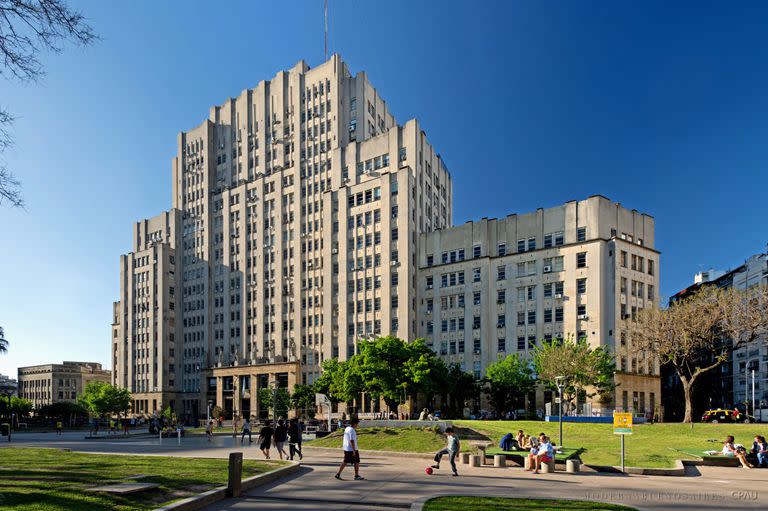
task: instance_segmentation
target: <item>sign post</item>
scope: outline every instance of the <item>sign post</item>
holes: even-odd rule
[[[623,474],[625,471],[625,435],[631,435],[633,428],[633,420],[632,413],[628,412],[614,412],[613,417],[613,424],[614,434],[621,435],[621,470]]]

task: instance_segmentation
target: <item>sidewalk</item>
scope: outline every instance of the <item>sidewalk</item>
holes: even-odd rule
[[[367,481],[352,481],[352,468],[345,469],[343,482],[332,479],[341,458],[308,452],[298,474],[280,482],[259,488],[239,499],[228,499],[206,509],[210,511],[235,510],[330,510],[409,509],[412,502],[419,498],[441,493],[494,496],[577,499],[619,503],[645,510],[659,511],[672,509],[723,510],[768,509],[768,491],[754,490],[765,488],[768,482],[768,470],[752,470],[712,467],[691,468],[691,477],[631,476],[590,473],[568,474],[563,472],[535,475],[516,468],[471,467],[459,465],[460,478],[452,478],[445,467],[429,477],[423,470],[430,463],[423,460],[375,456],[362,458],[361,474]]]

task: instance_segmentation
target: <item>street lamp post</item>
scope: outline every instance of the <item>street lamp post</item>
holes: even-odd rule
[[[748,416],[749,414],[749,384],[748,371],[751,371],[751,379],[752,401],[752,416],[754,417],[756,413],[755,388],[755,372],[754,368],[750,368],[751,363],[754,359],[759,361],[759,358],[749,357],[747,360],[745,367],[745,410]],[[750,348],[747,346],[747,350]]]
[[[559,376],[555,378],[555,379],[558,390],[559,400],[559,446],[562,450],[563,442],[563,402],[562,393],[563,393],[565,377],[563,376]]]

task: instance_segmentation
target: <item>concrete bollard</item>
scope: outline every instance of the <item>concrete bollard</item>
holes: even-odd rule
[[[580,461],[575,459],[568,459],[566,462],[566,469],[567,473],[576,473],[580,472]]]
[[[463,452],[461,453],[460,454],[460,462],[463,464],[469,464],[471,453],[467,452]]]
[[[554,459],[549,461],[541,463],[541,472],[544,473],[554,473],[555,471],[555,463]]]
[[[470,458],[470,466],[474,467],[478,467],[481,466],[481,456],[479,455],[471,455]]]
[[[527,470],[531,470],[531,460],[527,455],[524,459],[524,469]]]
[[[234,452],[229,454],[228,477],[228,483],[226,493],[227,497],[238,497],[241,492],[242,466],[243,456],[243,452]]]
[[[177,437],[178,443],[180,446],[181,442],[181,429],[177,429]]]
[[[497,468],[501,468],[506,467],[506,455],[494,455],[493,460],[493,466]]]

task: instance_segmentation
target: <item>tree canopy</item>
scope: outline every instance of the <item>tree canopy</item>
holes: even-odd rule
[[[492,404],[497,411],[509,410],[514,398],[518,396],[524,396],[536,386],[530,361],[523,358],[517,354],[511,354],[487,366],[484,379],[487,384],[485,391],[488,395]]]
[[[94,381],[88,383],[83,392],[78,398],[78,402],[82,404],[85,408],[93,414],[100,417],[115,414],[121,414],[127,411],[131,405],[131,393],[126,389],[122,388],[103,382]]]

